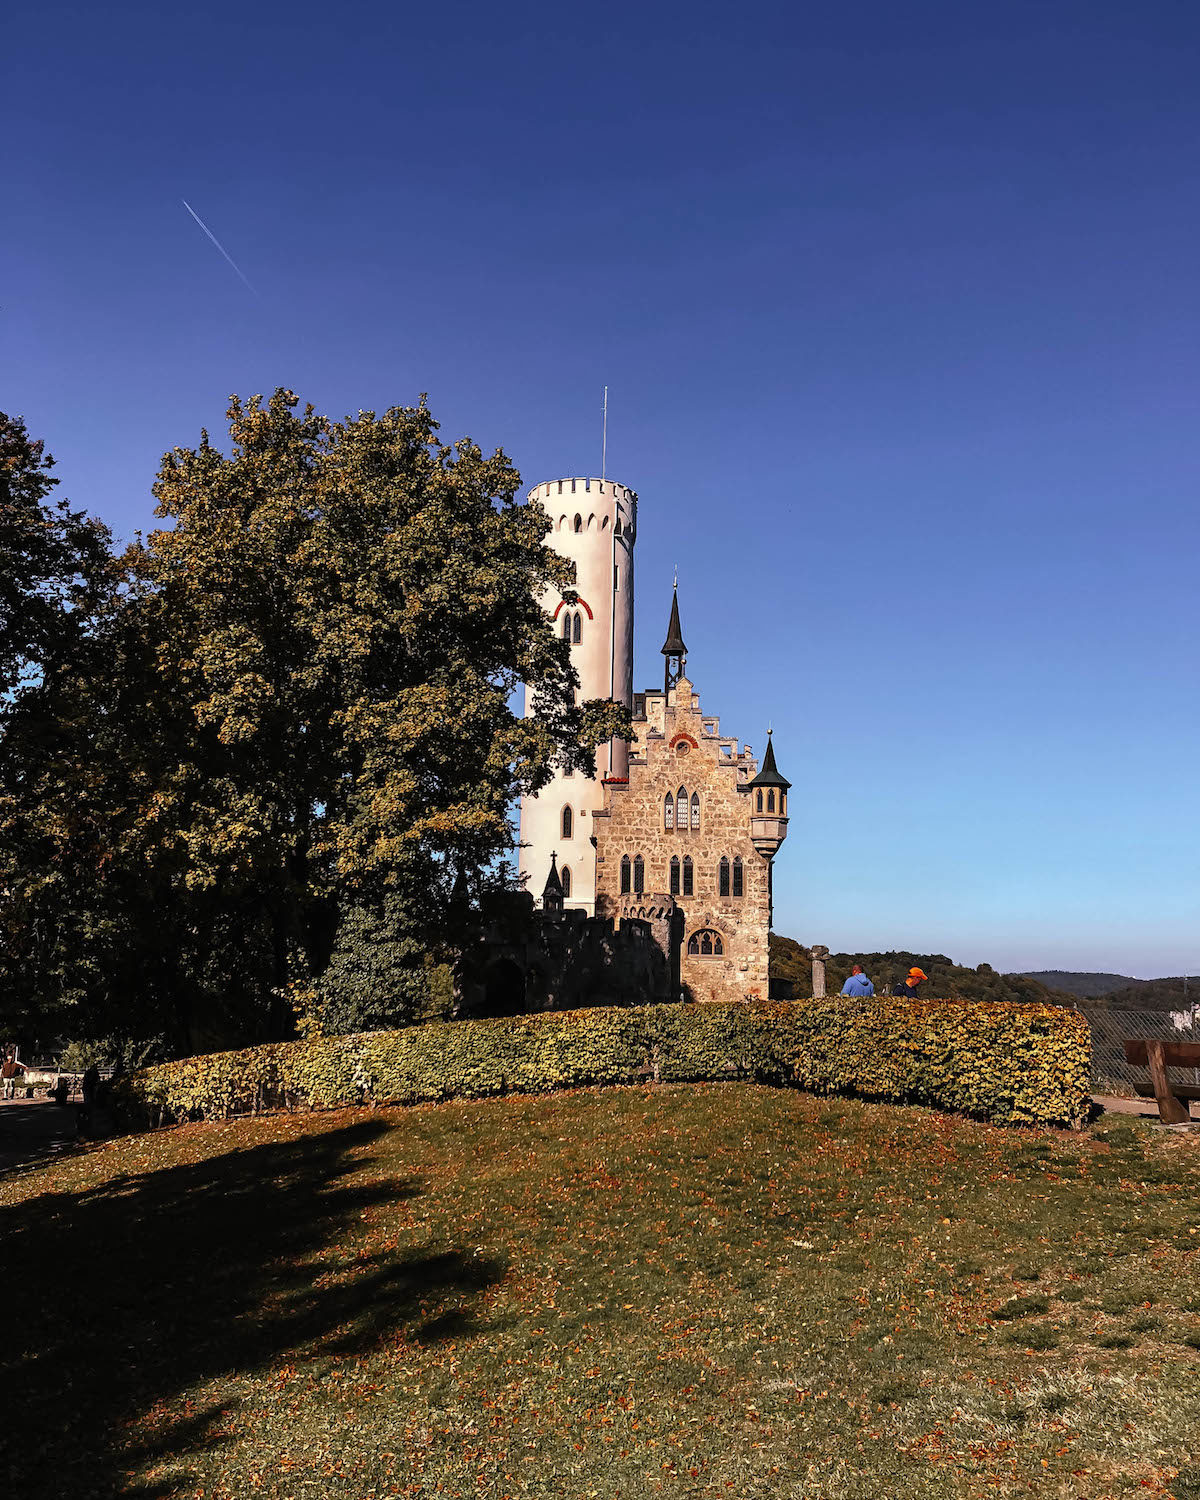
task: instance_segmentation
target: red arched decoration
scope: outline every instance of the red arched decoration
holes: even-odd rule
[[[698,749],[698,742],[689,734],[682,732],[675,735],[670,742],[669,749],[674,750],[680,743],[686,743],[693,749]]]
[[[570,604],[569,607],[573,607],[580,604],[587,612],[589,619],[594,619],[594,615],[591,608],[581,596],[577,596]],[[565,600],[560,600],[554,612],[552,618],[557,619],[560,612],[564,606],[569,602]]]

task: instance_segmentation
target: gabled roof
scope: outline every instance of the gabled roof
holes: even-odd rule
[[[761,770],[747,785],[751,788],[776,786],[789,789],[791,784],[777,769],[773,746],[772,731],[768,730],[768,744]]]
[[[673,656],[686,655],[687,649],[682,637],[679,614],[677,588],[673,591],[673,598],[666,641],[660,653],[666,656]]]

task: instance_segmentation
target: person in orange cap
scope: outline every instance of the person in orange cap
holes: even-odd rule
[[[892,988],[891,995],[896,996],[915,997],[918,993],[920,985],[927,981],[927,976],[919,967],[913,966],[909,971],[907,978]]]

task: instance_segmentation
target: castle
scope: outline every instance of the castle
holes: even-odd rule
[[[663,951],[672,988],[697,1001],[768,997],[768,938],[772,913],[772,861],[786,835],[789,782],[778,771],[770,738],[761,768],[748,746],[721,732],[718,718],[702,712],[698,695],[689,678],[676,589],[668,623],[662,688],[633,692],[634,563],[638,502],[635,492],[604,478],[569,478],[539,484],[528,492],[528,502],[542,506],[551,520],[550,545],[575,565],[575,587],[541,599],[554,627],[570,645],[583,699],[613,698],[632,710],[633,742],[616,739],[598,748],[593,779],[560,770],[542,791],[521,800],[519,868],[530,891],[541,892],[545,912],[581,913],[609,930],[644,922]]]

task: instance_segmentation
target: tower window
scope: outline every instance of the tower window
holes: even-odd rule
[[[563,491],[563,481],[557,481],[557,491],[560,495]]]
[[[764,802],[763,793],[760,788],[756,793],[756,810],[758,813],[762,813],[764,808]]]
[[[623,895],[631,892],[631,860],[627,854],[621,858],[620,869],[620,890]]]
[[[571,897],[572,882],[570,869],[564,865],[560,872],[560,876],[562,887],[564,897]]]
[[[691,799],[691,827],[692,831],[699,831],[700,827],[700,800],[697,792],[693,792]]]
[[[618,536],[622,535],[623,528],[621,519],[618,517],[615,523],[614,530],[614,534]]]
[[[573,813],[572,808],[568,805],[563,808],[561,820],[561,835],[563,839],[571,839],[573,836]]]
[[[681,872],[680,867],[680,861],[678,856],[673,856],[670,862],[670,895],[679,895],[681,890],[680,879]]]
[[[573,616],[572,638],[574,643],[579,643],[581,640],[581,614],[577,612]]]
[[[577,513],[574,519],[574,532],[578,534],[583,532],[583,521],[581,515]]]
[[[614,592],[619,591],[619,565],[614,565],[613,574],[613,586]]]
[[[674,829],[675,823],[675,800],[673,794],[667,793],[664,802],[664,829],[670,831]]]
[[[644,890],[644,860],[640,854],[635,857],[633,865],[633,889],[635,894],[642,894]]]
[[[744,869],[742,860],[740,856],[734,858],[732,873],[732,893],[735,898],[741,898],[744,894]]]
[[[683,889],[683,895],[691,897],[694,893],[694,868],[691,856],[685,856],[683,863],[682,877]]]
[[[688,826],[688,802],[686,790],[681,786],[678,791],[677,796],[676,825],[679,830],[686,830]]]
[[[775,812],[775,795],[774,790],[769,790],[767,796],[767,812]]]
[[[718,876],[718,894],[722,897],[730,897],[730,876],[731,872],[729,859],[723,856],[719,863]]]

